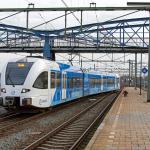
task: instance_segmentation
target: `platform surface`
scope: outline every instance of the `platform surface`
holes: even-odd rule
[[[126,89],[129,93],[127,97],[122,97],[124,96],[120,95],[109,112],[106,116],[102,123],[99,127],[91,140],[85,149],[86,150],[150,150],[150,103],[146,103],[146,92],[142,91],[142,95],[139,95],[139,89],[135,90],[134,88],[130,87],[126,88]]]

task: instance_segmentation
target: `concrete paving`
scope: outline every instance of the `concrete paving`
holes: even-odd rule
[[[142,95],[139,95],[139,89],[135,90],[133,87],[129,87],[125,89],[129,92],[127,97],[123,97],[122,93],[118,98],[109,112],[99,127],[91,140],[87,146],[85,150],[150,150],[150,103],[146,103],[146,92],[142,91]]]

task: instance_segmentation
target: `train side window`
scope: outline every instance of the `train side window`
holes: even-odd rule
[[[76,88],[76,79],[77,78],[73,77],[73,88]]]
[[[51,88],[55,88],[55,72],[51,72]]]
[[[107,84],[107,78],[105,76],[103,79],[103,84],[107,85],[105,84]]]
[[[76,79],[76,87],[79,88],[80,88],[80,78],[78,76]]]
[[[56,85],[58,87],[60,87],[61,81],[61,76],[60,72],[57,72]]]
[[[78,80],[78,87],[81,88],[82,86],[82,82],[83,82],[81,77],[79,77]]]
[[[98,82],[99,86],[101,86],[102,82],[101,84],[101,78],[99,78],[98,80],[99,84]]]
[[[117,87],[119,87],[119,79],[117,77]]]
[[[67,79],[65,74],[62,74],[63,83],[62,81],[63,85],[62,88],[66,88],[66,81]]]
[[[73,88],[73,82],[72,78],[67,78],[68,82],[68,86],[69,88]]]
[[[46,72],[43,72],[38,76],[33,85],[34,88],[43,89],[47,89],[48,87],[48,72],[44,71]]]

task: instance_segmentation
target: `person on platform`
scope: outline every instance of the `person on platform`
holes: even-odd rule
[[[125,98],[128,94],[128,93],[125,89],[123,93],[123,94]]]

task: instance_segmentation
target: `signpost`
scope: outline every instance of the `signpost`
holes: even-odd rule
[[[145,74],[149,71],[148,70],[145,66],[143,69],[142,67],[142,73]]]
[[[148,71],[148,70],[145,66],[143,69],[142,67],[142,72],[144,75],[144,91],[145,89],[145,75]]]

